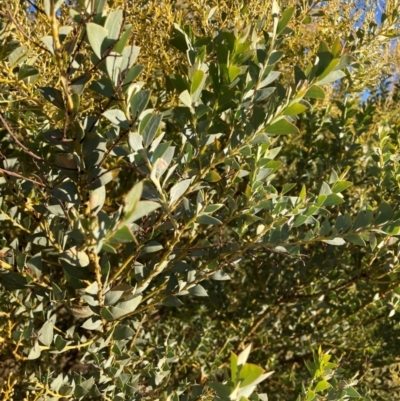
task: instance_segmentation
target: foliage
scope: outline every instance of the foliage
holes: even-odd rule
[[[130,4],[101,0],[68,3],[52,0],[34,3],[4,0],[0,37],[1,139],[0,224],[0,337],[3,399],[16,400],[98,399],[111,400],[267,400],[331,400],[391,398],[399,382],[397,373],[399,272],[397,236],[400,232],[398,144],[398,85],[387,77],[395,73],[388,49],[395,46],[399,13],[397,3],[390,1],[377,24],[372,3],[364,2],[363,20],[357,24],[357,3],[337,1],[267,2],[250,1],[248,5],[235,2],[141,2]],[[363,104],[358,93],[368,88],[372,94]],[[248,362],[252,342],[254,364]],[[332,26],[343,36],[331,35]],[[378,61],[377,50],[386,54]]]

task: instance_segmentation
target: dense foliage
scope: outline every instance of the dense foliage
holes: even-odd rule
[[[152,1],[124,2],[99,0],[71,2],[3,0],[0,16],[0,161],[0,385],[3,399],[8,400],[299,400],[394,399],[398,396],[399,300],[400,290],[398,237],[400,233],[399,190],[400,185],[398,96],[396,52],[400,8],[394,0],[382,5],[366,1],[221,1]]]

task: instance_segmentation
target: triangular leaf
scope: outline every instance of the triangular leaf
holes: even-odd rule
[[[299,132],[297,127],[285,119],[282,119],[277,122],[272,124],[265,129],[265,132],[269,134],[280,135],[296,134]]]

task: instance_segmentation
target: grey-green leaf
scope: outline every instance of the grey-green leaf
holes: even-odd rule
[[[195,285],[195,286],[188,289],[188,292],[192,295],[200,297],[207,297],[208,295],[207,291],[199,284]]]
[[[192,179],[185,179],[176,184],[171,188],[170,193],[170,200],[169,205],[171,206],[177,202],[185,193],[189,187],[191,183]]]
[[[72,247],[61,254],[60,259],[64,260],[73,266],[81,267],[85,267],[89,265],[89,258],[87,254],[83,251],[79,251],[76,247]]]
[[[108,30],[100,25],[93,23],[87,23],[86,28],[89,43],[96,56],[101,60],[103,53],[107,46],[106,42],[108,35]]]
[[[66,181],[51,190],[52,195],[56,198],[63,202],[73,203],[76,204],[80,202],[80,201],[77,188],[75,184],[71,181]]]
[[[169,307],[178,307],[184,304],[176,297],[171,295],[164,299],[162,303],[166,306]]]
[[[150,98],[150,91],[148,90],[141,90],[133,95],[130,100],[130,104],[131,108],[130,111],[132,119],[136,119],[143,112],[147,105]]]
[[[110,312],[112,316],[112,320],[114,320],[118,319],[135,311],[137,307],[140,303],[142,299],[142,298],[141,294],[129,300],[120,302],[115,306],[112,306],[108,307],[108,311]],[[103,316],[108,320],[109,320],[109,316]]]
[[[145,148],[151,145],[152,142],[160,126],[162,119],[162,115],[160,114],[153,114],[150,118],[147,123],[144,127],[140,126],[139,134],[141,134],[143,138],[143,143]]]
[[[49,320],[45,322],[41,328],[38,333],[38,339],[40,343],[46,346],[50,346],[52,342],[53,338],[54,329],[54,325],[52,321]]]
[[[131,223],[151,213],[160,207],[160,204],[157,203],[153,201],[140,201],[137,206],[133,213],[130,214],[128,218],[125,219],[126,223]]]
[[[122,25],[123,21],[123,13],[122,9],[118,9],[113,11],[109,13],[105,22],[104,28],[106,29],[108,33],[107,37],[112,40],[118,40],[120,35]]]
[[[28,359],[31,360],[36,359],[40,357],[41,353],[40,347],[38,342],[35,342],[34,346],[33,347],[30,351],[28,355]]]
[[[127,326],[126,325],[118,324],[113,333],[113,339],[118,341],[119,340],[125,340],[131,338],[134,334],[135,333],[134,330]]]
[[[222,223],[220,220],[212,216],[205,214],[198,216],[196,220],[197,223],[208,225],[221,225]]]
[[[52,103],[55,106],[63,110],[64,110],[64,102],[63,98],[62,93],[61,91],[52,87],[39,87],[39,90],[45,99]]]
[[[336,238],[335,238],[331,240],[325,240],[322,242],[328,243],[326,244],[334,245],[338,246],[346,244],[345,243],[345,242],[343,238],[338,237]]]
[[[121,110],[116,109],[112,109],[104,112],[103,115],[105,117],[114,124],[120,127],[127,129],[129,129],[129,124],[125,115]]]

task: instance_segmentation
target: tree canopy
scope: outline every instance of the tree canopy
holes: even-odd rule
[[[400,7],[395,0],[382,2],[353,0],[210,1],[28,0],[2,0],[0,16],[0,390],[4,400],[217,400],[383,400],[399,398],[399,260],[400,210],[398,43]]]

